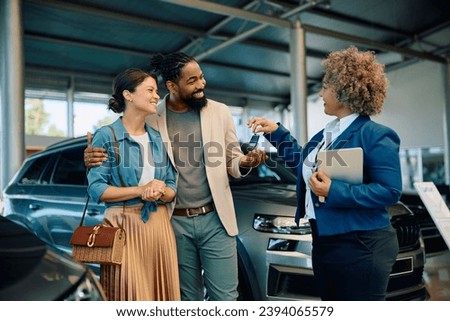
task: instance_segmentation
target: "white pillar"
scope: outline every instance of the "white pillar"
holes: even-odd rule
[[[23,42],[22,11],[22,0],[4,0],[0,2],[0,129],[1,133],[0,138],[0,168],[1,172],[0,179],[0,189],[4,188],[23,162],[25,155],[24,100],[24,65]]]
[[[291,131],[301,145],[305,144],[307,140],[307,88],[306,83],[307,79],[306,74],[306,57],[305,34],[304,30],[301,26],[300,21],[296,20],[291,28],[290,47],[291,69],[291,110],[293,114],[293,121],[294,127]]]

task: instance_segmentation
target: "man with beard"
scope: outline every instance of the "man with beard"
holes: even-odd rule
[[[152,127],[160,132],[163,140],[167,145],[169,157],[177,170],[177,195],[171,219],[176,236],[182,300],[204,300],[204,286],[210,300],[237,300],[238,277],[236,236],[238,232],[234,206],[227,174],[237,177],[245,176],[251,168],[259,166],[265,159],[265,152],[256,149],[245,156],[241,151],[231,113],[226,105],[207,98],[204,91],[206,84],[203,72],[195,59],[181,52],[165,55],[157,54],[152,57],[150,64],[154,72],[161,76],[169,92],[159,104],[157,114],[150,116],[147,120]],[[101,162],[95,149],[88,147],[85,152],[88,167]],[[241,173],[242,167],[247,168]]]

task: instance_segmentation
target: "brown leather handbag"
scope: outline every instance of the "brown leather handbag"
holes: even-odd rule
[[[72,257],[78,261],[85,263],[97,263],[106,265],[113,264],[120,265],[122,261],[123,251],[125,243],[125,235],[124,230],[118,227],[110,227],[99,224],[94,226],[79,226],[74,232],[70,241],[72,245]]]

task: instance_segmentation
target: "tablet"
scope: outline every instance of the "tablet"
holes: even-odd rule
[[[361,184],[363,180],[363,150],[359,146],[354,148],[350,148],[331,150],[322,150],[317,153],[317,164],[319,168],[323,169],[326,174],[332,179],[341,180],[353,184]]]

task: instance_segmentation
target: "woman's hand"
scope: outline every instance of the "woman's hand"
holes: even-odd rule
[[[252,119],[247,122],[247,126],[253,130],[251,131],[255,133],[262,132],[268,134],[266,133],[271,133],[278,129],[278,127],[279,127],[277,123],[267,119],[259,117],[253,117]]]
[[[142,189],[141,198],[146,201],[156,201],[158,200],[165,195],[166,191],[166,185],[163,181],[155,179],[154,179],[142,187]]]
[[[311,189],[312,192],[317,196],[321,198],[323,198],[327,197],[329,192],[332,180],[319,168],[319,170],[318,171],[313,173],[313,174],[308,181],[308,184]]]

